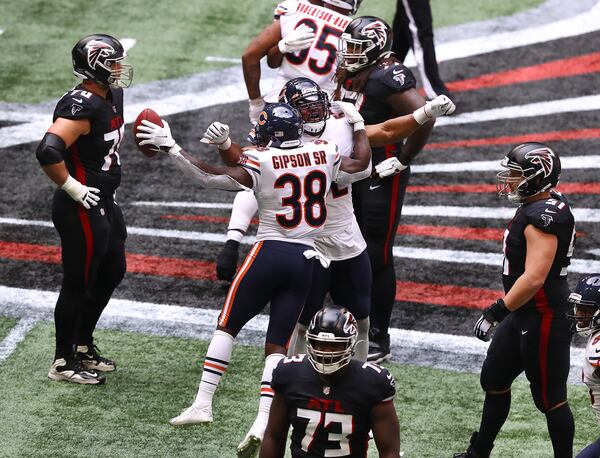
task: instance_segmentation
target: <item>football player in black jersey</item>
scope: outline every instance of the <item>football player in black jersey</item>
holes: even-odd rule
[[[567,317],[569,290],[567,282],[567,269],[573,252],[576,234],[573,215],[566,197],[554,190],[558,183],[561,169],[559,157],[549,146],[533,142],[519,145],[512,149],[501,163],[505,170],[498,174],[498,195],[520,205],[505,231],[502,273],[505,296],[487,308],[474,326],[475,335],[482,340],[488,340],[492,329],[497,326],[481,371],[481,385],[486,394],[479,432],[473,433],[468,451],[455,457],[488,457],[491,451],[494,441],[510,410],[512,381],[524,371],[528,380],[535,405],[545,415],[555,457],[572,457],[574,422],[567,399],[567,380],[570,364],[571,323]]]
[[[52,220],[61,238],[62,253],[63,281],[55,310],[56,352],[48,377],[53,380],[63,380],[83,384],[102,384],[106,379],[98,372],[115,371],[115,363],[99,355],[93,340],[95,326],[114,289],[120,282],[126,270],[124,246],[126,231],[122,213],[113,198],[121,179],[121,165],[118,151],[124,132],[123,109],[123,88],[131,85],[132,67],[124,63],[127,55],[121,43],[111,35],[97,34],[82,38],[72,50],[74,74],[84,81],[63,95],[54,111],[53,122],[37,148],[36,157],[48,177],[59,186],[54,195],[52,206]]]
[[[272,386],[275,393],[267,427],[260,452],[260,458],[278,458],[284,456],[288,429],[292,426],[291,445],[291,457],[365,457],[371,429],[380,457],[400,457],[400,436],[399,423],[394,405],[395,385],[392,375],[384,368],[372,363],[363,363],[352,359],[357,337],[356,319],[346,309],[335,306],[327,306],[317,312],[311,321],[306,336],[308,354],[295,355],[280,361],[273,373]]]
[[[390,349],[388,329],[396,292],[396,281],[392,250],[410,174],[410,164],[426,143],[435,121],[431,118],[403,142],[372,148],[372,161],[375,171],[372,177],[353,184],[353,201],[356,218],[367,243],[367,248],[372,266],[373,280],[371,297],[369,361],[380,362],[390,357]],[[338,88],[336,98],[355,102],[367,125],[376,124],[396,116],[408,114],[425,105],[426,101],[415,89],[416,81],[411,71],[396,59],[391,51],[392,43],[391,29],[386,22],[376,17],[366,16],[356,18],[349,24],[340,38],[338,49]]]

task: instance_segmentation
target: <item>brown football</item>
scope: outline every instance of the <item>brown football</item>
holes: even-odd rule
[[[156,112],[149,108],[145,108],[147,109],[142,110],[136,119],[133,126],[133,132],[134,140],[138,148],[144,155],[148,157],[152,157],[156,155],[158,151],[154,150],[151,145],[144,145],[140,146],[139,142],[144,140],[136,137],[137,129],[141,125],[142,120],[147,120],[162,127],[163,123],[160,117]]]

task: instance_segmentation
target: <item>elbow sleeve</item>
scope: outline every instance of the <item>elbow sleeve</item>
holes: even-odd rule
[[[36,157],[41,166],[45,166],[63,162],[63,155],[66,151],[66,145],[62,138],[55,134],[47,132],[39,144],[36,151]]]

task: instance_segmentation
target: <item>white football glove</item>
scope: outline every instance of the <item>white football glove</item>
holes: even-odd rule
[[[203,141],[208,143],[215,144],[219,149],[224,150],[228,149],[231,145],[231,141],[229,135],[230,130],[228,125],[223,124],[219,122],[213,122],[208,128],[205,132],[203,136]]]
[[[510,314],[510,310],[506,306],[503,299],[499,299],[483,311],[482,315],[475,324],[473,330],[476,337],[484,341],[489,341],[491,329],[498,325],[500,322]]]
[[[450,115],[455,111],[455,105],[446,95],[441,95],[430,101],[429,101],[422,107],[413,112],[413,115],[416,121],[421,125],[439,116]]]
[[[383,178],[397,174],[401,172],[407,168],[407,165],[402,164],[395,156],[390,158],[386,159],[375,166],[375,171],[379,178]]]
[[[278,48],[282,54],[291,53],[309,48],[312,44],[315,37],[315,33],[313,29],[303,23],[302,25],[294,30],[289,34],[278,42]]]
[[[265,100],[261,97],[254,99],[249,99],[249,115],[250,123],[254,125],[258,122],[258,118],[260,114],[263,110],[265,105]]]
[[[163,120],[163,127],[162,127],[145,119],[141,121],[142,125],[138,127],[138,133],[136,133],[136,137],[144,140],[139,143],[140,146],[149,145],[153,146],[155,150],[170,153],[175,153],[181,150],[181,149],[176,143],[171,134],[169,124]]]
[[[101,191],[96,188],[85,186],[73,177],[69,175],[67,179],[61,187],[64,191],[68,193],[73,200],[79,203],[89,210],[92,206],[96,206],[100,198],[97,194]]]
[[[343,113],[345,116],[349,124],[353,125],[354,131],[364,129],[364,120],[362,116],[357,109],[354,104],[348,102],[336,101],[331,102],[332,111],[335,113]]]

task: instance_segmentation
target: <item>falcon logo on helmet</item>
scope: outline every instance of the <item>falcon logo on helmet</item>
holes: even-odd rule
[[[107,67],[103,64],[104,60],[114,54],[115,52],[114,48],[107,44],[99,41],[94,40],[89,42],[86,46],[87,51],[87,58],[89,67],[95,70],[98,63],[105,68]]]
[[[380,48],[384,48],[386,44],[387,40],[387,30],[385,25],[380,21],[376,21],[369,24],[362,29],[361,33],[365,36],[371,39],[376,46]]]
[[[548,148],[541,148],[526,153],[525,158],[529,159],[533,165],[534,164],[539,165],[543,171],[544,177],[548,177],[552,173],[553,165],[553,159],[555,156],[554,152]]]

